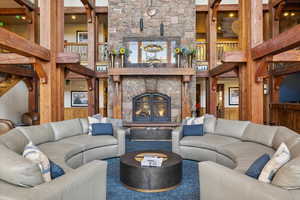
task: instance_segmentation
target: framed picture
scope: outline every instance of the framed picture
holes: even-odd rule
[[[88,32],[86,31],[77,31],[76,34],[76,39],[77,43],[88,43]]]
[[[229,90],[229,105],[239,105],[239,87],[230,87]]]
[[[88,92],[84,91],[71,91],[71,106],[74,107],[88,107]]]

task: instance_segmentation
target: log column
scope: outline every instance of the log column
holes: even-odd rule
[[[242,89],[241,92],[241,114],[240,118],[245,120],[249,120],[256,123],[263,123],[263,82],[255,82],[255,74],[258,66],[258,62],[253,60],[251,53],[251,48],[256,46],[263,42],[263,6],[261,0],[240,0],[240,6],[241,32],[241,44],[242,50],[246,51],[247,61],[247,65],[242,67],[240,71],[240,85]]]
[[[189,87],[188,87],[191,80],[191,76],[183,76],[182,81],[182,119],[185,119],[187,117],[191,117],[191,104],[189,91]]]
[[[211,70],[217,66],[217,7],[214,7],[208,6],[207,27],[207,40],[208,48],[207,46],[208,52],[208,69]],[[208,113],[216,115],[217,113],[217,96],[216,92],[212,86],[216,79],[212,77],[209,77],[206,83],[207,90],[206,95],[206,113]]]
[[[63,102],[64,97],[63,95],[64,81],[63,83],[64,72],[57,66],[56,61],[56,57],[57,53],[63,51],[63,43],[64,11],[64,0],[44,0],[40,2],[40,22],[41,26],[40,35],[40,45],[47,48],[51,51],[51,58],[49,62],[41,62],[42,67],[46,73],[47,77],[47,82],[43,81],[40,81],[40,119],[41,123],[44,123],[61,120],[63,117],[63,109],[64,111]]]

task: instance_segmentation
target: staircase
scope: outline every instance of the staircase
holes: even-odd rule
[[[2,96],[12,88],[20,81],[23,80],[19,77],[15,76],[10,76],[6,78],[4,79],[6,80],[0,80],[0,97]]]

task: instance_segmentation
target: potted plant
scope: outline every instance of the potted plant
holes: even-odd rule
[[[187,57],[188,63],[188,67],[191,68],[192,68],[193,57],[194,58],[196,54],[196,49],[192,48],[184,48],[183,54]]]
[[[130,50],[129,49],[124,47],[120,47],[118,51],[119,56],[120,54],[121,62],[121,68],[124,68],[125,62],[125,57],[128,57],[130,53]]]
[[[175,49],[175,54],[174,55],[176,59],[177,67],[180,68],[181,64],[181,58],[183,53],[182,48],[178,48],[180,47],[176,48]]]

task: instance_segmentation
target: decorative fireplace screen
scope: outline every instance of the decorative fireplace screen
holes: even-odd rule
[[[133,121],[142,122],[167,122],[171,121],[171,98],[168,96],[163,94],[157,93],[144,93],[146,94],[139,95],[133,98]]]

